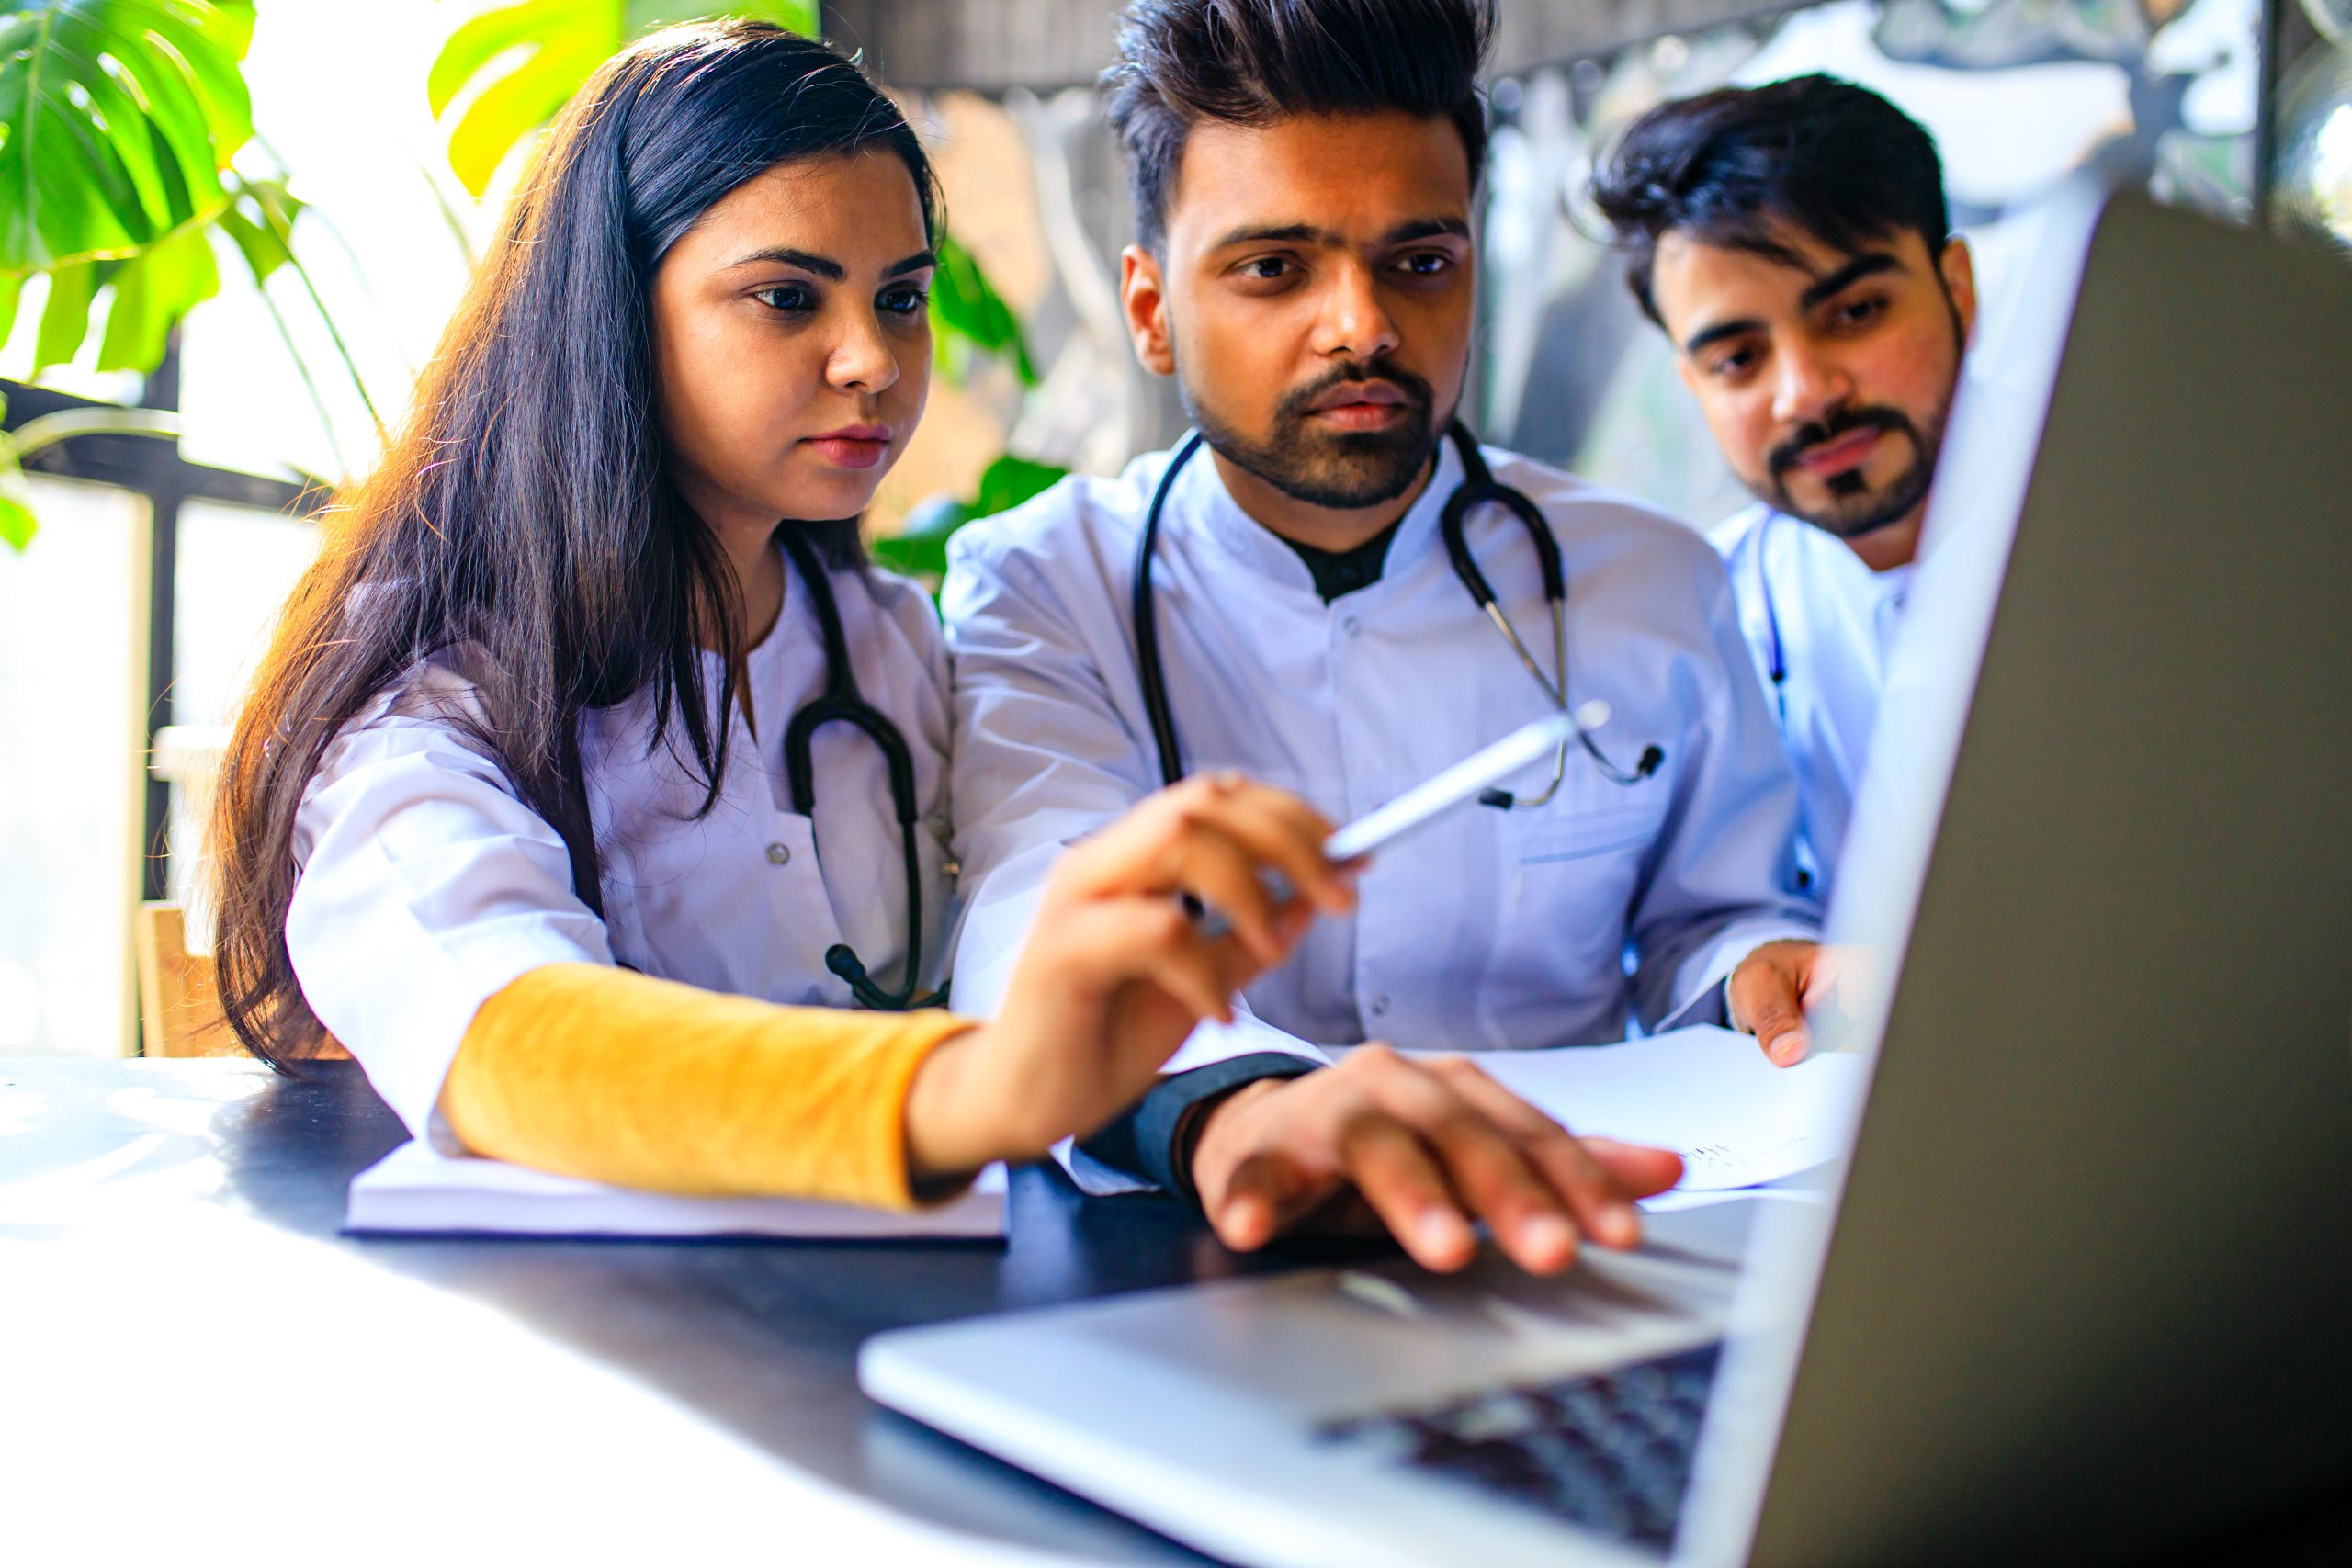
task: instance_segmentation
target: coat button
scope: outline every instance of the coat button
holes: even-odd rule
[[[1390,998],[1385,994],[1374,997],[1371,1001],[1368,1008],[1369,1014],[1374,1018],[1385,1016],[1390,1006]]]
[[[781,842],[773,842],[766,848],[766,858],[771,864],[781,866],[786,864],[791,857],[791,850],[787,844]]]
[[[1345,635],[1351,638],[1358,637],[1362,630],[1360,621],[1355,616],[1349,616],[1342,621],[1342,629]]]

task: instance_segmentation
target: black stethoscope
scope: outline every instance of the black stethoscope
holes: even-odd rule
[[[906,1010],[945,1004],[947,989],[918,997],[922,936],[922,868],[917,855],[918,802],[913,757],[900,731],[884,713],[863,699],[856,682],[840,613],[828,574],[808,546],[787,526],[778,536],[798,578],[806,586],[823,637],[827,675],[824,692],[795,713],[783,740],[785,766],[793,811],[812,820],[816,794],[812,746],[815,734],[827,724],[846,723],[868,736],[885,758],[895,815],[901,830],[906,884],[907,927],[905,984],[897,990],[883,990],[846,942],[834,943],[825,953],[826,967],[848,985],[858,1004],[877,1010]]]
[[[1461,455],[1465,477],[1445,502],[1439,527],[1453,570],[1476,604],[1509,643],[1521,664],[1556,709],[1569,714],[1566,627],[1566,580],[1561,547],[1539,510],[1521,491],[1496,480],[1470,433],[1457,420],[1448,430]],[[1464,525],[1471,509],[1490,502],[1500,504],[1522,524],[1537,553],[1552,629],[1554,673],[1548,678],[1512,626],[1468,547]],[[1172,716],[1156,619],[1152,571],[1158,533],[1166,501],[1180,472],[1204,442],[1196,431],[1187,437],[1167,467],[1152,498],[1137,547],[1132,602],[1137,669],[1164,784],[1174,784],[1183,777],[1182,759]],[[1631,787],[1654,774],[1665,759],[1660,747],[1646,746],[1631,773],[1620,768],[1603,754],[1581,720],[1575,720],[1577,739],[1606,779]],[[1481,804],[1507,810],[1538,807],[1551,800],[1565,778],[1567,741],[1556,748],[1552,780],[1541,795],[1522,799],[1498,788],[1480,795]]]

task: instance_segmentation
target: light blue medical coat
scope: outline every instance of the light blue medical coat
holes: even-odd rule
[[[1828,901],[1884,686],[1889,655],[1915,569],[1908,564],[1874,573],[1842,539],[1760,503],[1728,519],[1709,535],[1725,561],[1756,670],[1771,697],[1772,625],[1777,621],[1783,673],[1775,705],[1800,793],[1800,865],[1825,907]]]
[[[1646,745],[1663,749],[1663,767],[1630,789],[1611,783],[1573,749],[1560,793],[1539,810],[1459,809],[1381,853],[1362,876],[1357,911],[1314,927],[1291,962],[1247,988],[1248,1017],[1229,1031],[1205,1025],[1177,1066],[1250,1050],[1389,1041],[1409,1048],[1520,1048],[1613,1041],[1701,1000],[1759,942],[1817,933],[1817,905],[1794,889],[1795,784],[1743,641],[1723,566],[1698,532],[1525,457],[1493,451],[1495,473],[1533,498],[1559,539],[1567,570],[1571,695],[1610,704],[1599,741],[1629,771]],[[1153,578],[1170,701],[1189,771],[1229,767],[1300,794],[1337,823],[1357,817],[1550,708],[1546,698],[1462,587],[1442,546],[1438,514],[1462,476],[1450,442],[1430,483],[1401,522],[1379,581],[1326,605],[1292,547],[1239,510],[1204,451],[1178,478],[1165,513]],[[1072,478],[1015,510],[957,533],[943,601],[957,684],[953,799],[966,909],[953,956],[957,1007],[984,1013],[997,1005],[1051,863],[1065,846],[1115,817],[1161,782],[1136,664],[1129,607],[1135,545],[1169,453],[1138,457],[1118,478]],[[1467,537],[1506,609],[1548,670],[1550,634],[1533,545],[1505,512],[1487,506],[1472,516]],[[1549,760],[1510,784],[1540,791]]]

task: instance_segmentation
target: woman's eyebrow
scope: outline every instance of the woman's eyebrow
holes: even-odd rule
[[[780,264],[791,265],[835,282],[842,281],[847,276],[846,268],[838,261],[790,247],[771,247],[743,255],[729,265],[732,267]],[[889,278],[937,266],[937,257],[932,250],[926,249],[895,262],[883,270],[882,276]]]
[[[789,247],[772,247],[741,256],[729,265],[738,267],[758,264],[782,264],[795,266],[832,281],[840,281],[846,277],[846,269],[837,261]]]

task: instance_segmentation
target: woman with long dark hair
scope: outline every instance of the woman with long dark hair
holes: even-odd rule
[[[1292,798],[1227,777],[1168,791],[1065,857],[999,1018],[983,1026],[922,1005],[937,987],[952,879],[944,863],[947,662],[928,600],[860,562],[855,519],[921,418],[931,354],[925,299],[936,225],[932,174],[912,130],[855,68],[822,45],[767,26],[730,21],[666,30],[610,62],[554,125],[385,462],[328,517],[324,553],[291,598],[225,761],[216,827],[220,983],[230,1023],[254,1053],[283,1067],[339,1041],[416,1134],[443,1145],[638,1186],[909,1203],[995,1158],[1033,1156],[1131,1101],[1191,1028],[1351,892],[1317,849],[1329,825]],[[1231,934],[1213,937],[1182,918],[1177,894],[1198,894],[1232,915]],[[1299,893],[1277,903],[1259,874],[1272,869]]]

